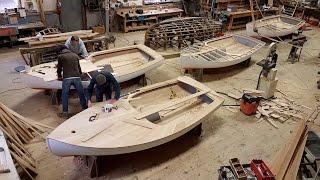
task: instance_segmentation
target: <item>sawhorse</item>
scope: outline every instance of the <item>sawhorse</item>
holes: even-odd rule
[[[105,173],[106,169],[105,167],[107,159],[108,156],[81,156],[81,160],[84,161],[84,162],[87,167],[89,171],[90,177],[93,178],[98,177]],[[198,137],[200,137],[202,134],[202,123],[201,123],[187,133]]]
[[[312,174],[309,168],[307,167],[310,166],[316,173],[318,169],[319,168],[317,164],[320,160],[320,139],[318,135],[312,131],[309,131],[308,134],[305,150],[304,150],[300,165],[299,169],[301,174],[305,176],[307,178],[313,178]]]

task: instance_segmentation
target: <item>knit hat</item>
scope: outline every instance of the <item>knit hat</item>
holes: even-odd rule
[[[96,76],[96,80],[98,85],[102,85],[106,83],[106,77],[102,74],[100,74]]]

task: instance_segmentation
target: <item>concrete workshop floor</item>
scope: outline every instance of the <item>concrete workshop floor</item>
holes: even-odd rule
[[[216,179],[218,166],[228,164],[228,159],[238,157],[244,162],[248,162],[254,158],[261,158],[270,163],[272,158],[290,135],[290,131],[294,126],[294,122],[287,122],[283,124],[276,122],[280,129],[275,129],[265,121],[257,122],[257,118],[245,116],[240,111],[234,112],[222,107],[203,122],[204,132],[202,139],[187,135],[165,145],[142,152],[109,157],[105,167],[109,171],[98,179]],[[25,64],[24,63],[17,49],[0,48],[0,101],[25,116],[41,122],[56,126],[64,121],[56,116],[61,107],[50,105],[49,97],[39,90],[33,90],[26,87],[19,74],[14,71],[14,67]],[[286,62],[290,47],[282,44],[278,46],[279,62],[277,67],[279,80],[278,89],[286,93],[288,97],[303,105],[314,107],[316,99],[319,95],[316,85],[319,60],[317,56],[320,51],[320,29],[313,29],[303,33],[310,38],[305,45],[300,62],[293,64]],[[54,156],[48,151],[45,142],[37,142],[30,145],[29,147],[38,163],[37,167],[39,174],[36,179],[90,179],[86,170],[72,157],[63,158]],[[255,63],[265,57],[267,53],[267,47],[265,47],[253,56],[251,66],[247,68],[237,66],[205,75],[204,83],[212,89],[224,92],[234,91],[234,89],[255,88],[260,68]],[[163,66],[146,74],[152,83],[164,81],[180,75],[178,58],[166,60]],[[130,45],[134,42],[143,43],[144,31],[117,35],[116,47]],[[71,105],[73,110],[78,108],[78,100],[72,100]],[[234,102],[226,97],[226,103],[230,104]]]

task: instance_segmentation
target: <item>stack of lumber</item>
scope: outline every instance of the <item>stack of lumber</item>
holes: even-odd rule
[[[10,149],[10,153],[15,161],[28,176],[32,179],[34,179],[33,176],[37,174],[36,167],[36,162],[28,151],[25,146],[27,144],[34,138],[38,136],[42,137],[42,134],[46,132],[46,129],[53,129],[52,127],[36,122],[30,119],[24,117],[10,109],[0,102],[0,127],[1,131],[5,134],[7,143]]]
[[[23,41],[28,43],[29,47],[40,46],[40,45],[57,44],[64,43],[69,37],[73,36],[77,36],[83,40],[89,40],[94,38],[98,36],[100,34],[92,32],[92,30],[78,30],[80,31],[75,31],[63,33],[53,34],[47,35],[43,35],[40,41],[38,36],[24,38],[20,38],[19,41]]]
[[[278,127],[274,121],[277,121],[281,123],[287,122],[289,120],[295,122],[305,118],[305,113],[304,109],[311,109],[311,108],[301,105],[298,104],[291,100],[283,98],[276,98],[278,99],[267,100],[261,101],[256,116],[259,120],[265,119],[266,120],[273,126],[278,129]]]
[[[282,150],[278,151],[271,164],[270,163],[270,168],[277,180],[291,180],[296,179],[304,149],[306,143],[307,137],[308,127],[305,120],[298,122],[296,127],[291,133],[292,135],[287,142],[281,149]]]

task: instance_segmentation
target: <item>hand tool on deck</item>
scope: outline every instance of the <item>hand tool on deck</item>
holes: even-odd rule
[[[114,109],[117,110],[118,108],[118,107],[112,104],[105,104],[103,107],[103,111],[109,113]]]
[[[97,113],[94,115],[89,117],[89,121],[91,122],[97,120],[99,118],[99,114]]]
[[[33,70],[31,71],[35,72],[45,75],[45,73],[40,70]]]

